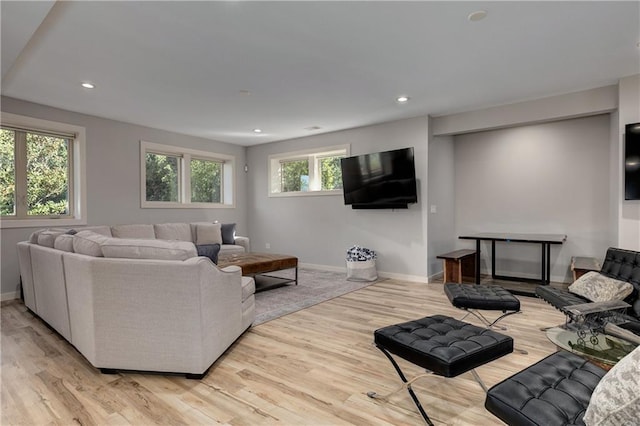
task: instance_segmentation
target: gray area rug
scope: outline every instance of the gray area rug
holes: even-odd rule
[[[300,268],[298,274],[298,286],[293,283],[275,287],[267,288],[272,284],[271,280],[259,276],[256,282],[257,289],[256,298],[256,317],[254,326],[334,298],[365,287],[385,279],[379,278],[375,281],[371,282],[347,281],[346,273]],[[292,278],[294,274],[293,270],[278,271],[275,275]]]

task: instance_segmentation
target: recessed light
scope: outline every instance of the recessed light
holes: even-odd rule
[[[319,126],[309,126],[311,127],[306,127],[305,130],[310,131],[319,130],[322,128]]]
[[[408,102],[409,98],[408,96],[400,96],[396,98],[396,101],[399,103],[404,103]]]
[[[89,82],[82,82],[81,85],[82,87],[87,89],[91,89],[95,88],[95,85]]]
[[[262,129],[258,128],[256,128],[252,130],[254,131],[252,132],[257,133],[262,133]]]
[[[483,10],[477,10],[479,11],[475,11],[468,15],[468,20],[473,22],[482,20],[483,19],[487,16],[487,12]]]

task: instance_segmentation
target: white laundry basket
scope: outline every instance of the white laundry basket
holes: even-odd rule
[[[376,260],[377,254],[372,250],[356,246],[352,246],[347,252],[346,266],[347,268],[347,280],[354,281],[374,281],[377,279]]]

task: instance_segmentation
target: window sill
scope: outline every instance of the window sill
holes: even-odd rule
[[[149,202],[144,202],[141,204],[141,208],[146,209],[212,209],[218,209],[235,208],[235,204],[219,204],[197,203],[182,203],[160,202],[155,203]]]
[[[319,191],[297,192],[273,193],[269,193],[269,197],[279,198],[280,197],[298,197],[321,196],[339,196],[343,194],[342,190],[334,190],[332,191]]]

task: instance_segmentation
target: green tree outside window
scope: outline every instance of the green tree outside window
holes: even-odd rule
[[[309,164],[308,160],[303,160],[285,161],[281,163],[281,180],[282,192],[296,192],[308,190]]]
[[[179,185],[178,181],[179,169],[179,157],[153,153],[146,153],[146,201],[179,202]]]
[[[70,214],[69,198],[70,186],[70,167],[69,154],[71,141],[67,138],[9,129],[0,129],[0,215],[7,216],[27,215],[32,216],[57,216]],[[16,182],[16,161],[21,161],[26,170],[26,181]],[[26,161],[24,156],[20,159],[16,157],[16,148],[20,144],[26,152]]]
[[[222,162],[195,159],[190,160],[191,186],[191,202],[218,203],[222,202],[221,180],[222,174]]]

